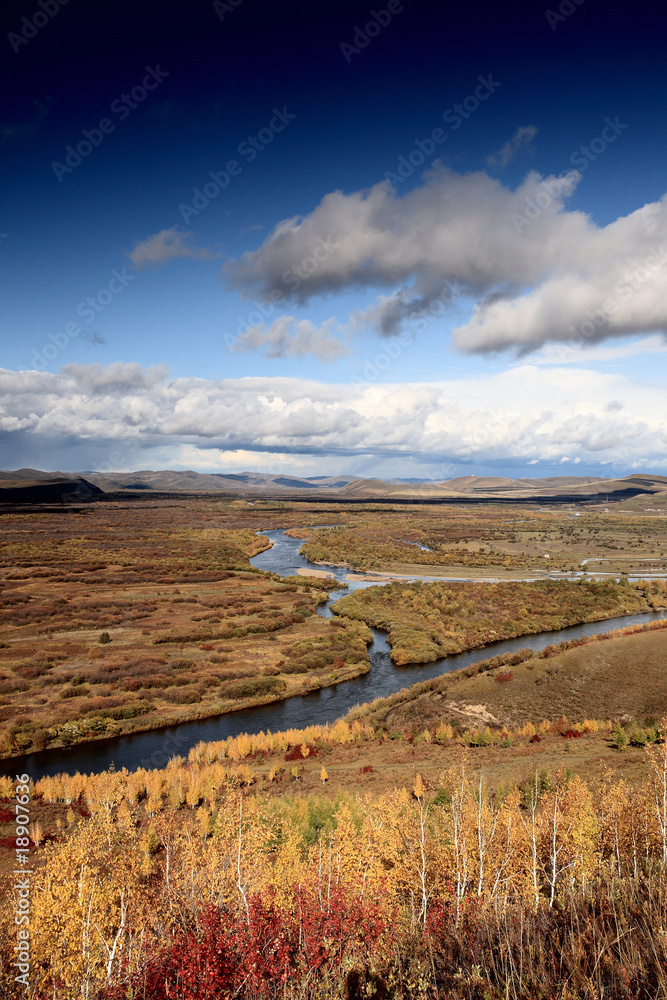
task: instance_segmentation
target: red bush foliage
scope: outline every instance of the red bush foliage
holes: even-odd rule
[[[142,995],[155,1000],[216,1000],[232,996],[244,1000],[274,997],[277,989],[291,978],[342,975],[343,960],[364,969],[378,950],[381,939],[389,935],[389,924],[374,904],[346,897],[341,890],[333,889],[329,900],[321,903],[318,890],[314,886],[301,888],[292,911],[282,910],[276,904],[272,893],[249,897],[247,913],[223,912],[212,906],[206,907],[200,919],[201,934],[181,930],[164,951],[154,954],[143,971],[133,977],[130,986],[112,987],[102,993],[103,1000],[123,1000],[140,986]]]
[[[317,756],[318,752],[317,748],[313,745],[307,745],[309,753],[305,755],[302,752],[302,745],[300,744],[288,748],[284,758],[285,761],[294,761],[306,759]]]
[[[508,682],[512,680],[513,676],[513,672],[510,670],[501,670],[495,677],[496,682],[500,683],[504,682]]]

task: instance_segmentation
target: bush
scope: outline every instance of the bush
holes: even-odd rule
[[[109,634],[107,631],[103,631],[100,635],[98,640],[100,644],[106,644],[112,641]]]
[[[257,696],[286,690],[285,682],[275,677],[259,676],[233,682],[228,680],[220,686],[220,693],[221,697],[232,699],[238,699]]]
[[[76,684],[62,689],[60,693],[60,698],[65,699],[82,696],[89,694],[90,690],[88,686],[84,684]]]
[[[169,687],[161,693],[161,697],[170,702],[177,704],[193,704],[201,701],[201,693],[198,688],[191,686],[183,687]]]
[[[617,723],[613,730],[612,741],[612,745],[617,749],[622,751],[629,745],[629,736],[620,723]]]

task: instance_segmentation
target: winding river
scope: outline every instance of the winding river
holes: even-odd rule
[[[404,687],[494,656],[527,647],[539,651],[549,644],[666,617],[667,611],[620,617],[502,641],[425,664],[397,667],[390,659],[390,647],[383,633],[373,628],[374,641],[369,648],[372,669],[367,674],[332,686],[277,702],[216,717],[183,723],[179,725],[63,748],[47,750],[0,762],[0,774],[29,773],[33,778],[65,772],[95,773],[112,767],[130,769],[163,767],[174,755],[187,756],[189,749],[201,741],[214,741],[245,732],[277,731],[333,721],[347,713],[354,705],[394,693]],[[272,547],[250,559],[253,566],[284,576],[294,575],[300,568],[314,567],[299,551],[304,541],[288,537],[282,529],[263,532],[272,542]],[[317,610],[325,617],[331,617],[330,604],[352,590],[377,584],[349,580],[348,586],[331,592],[329,601]],[[342,582],[349,572],[346,568],[327,566],[326,570]]]

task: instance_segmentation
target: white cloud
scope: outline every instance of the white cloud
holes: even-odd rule
[[[147,468],[149,455],[159,455],[161,464],[176,461],[182,447],[216,453],[247,455],[310,456],[324,473],[338,457],[350,472],[355,466],[363,475],[389,461],[396,475],[417,463],[434,468],[447,463],[507,464],[535,461],[557,463],[564,457],[598,469],[603,461],[632,468],[639,455],[656,469],[667,464],[667,418],[662,387],[632,381],[619,373],[603,374],[583,369],[522,365],[489,377],[430,383],[333,385],[291,378],[250,378],[218,380],[195,378],[168,379],[163,371],[136,372],[136,366],[111,367],[107,380],[99,366],[71,366],[60,374],[0,371],[0,428],[8,467],[24,465],[27,455],[48,454],[55,468],[92,468],[101,463],[127,467],[131,459],[108,460],[109,453],[132,454],[133,468]]]
[[[309,319],[298,320],[291,316],[286,315],[278,318],[268,326],[258,325],[251,327],[240,336],[229,348],[235,352],[246,352],[262,348],[267,358],[301,357],[310,354],[322,361],[332,361],[351,352],[349,347],[340,339],[332,334],[332,330],[337,325],[334,319],[327,320],[318,329]]]
[[[492,167],[503,168],[517,155],[522,151],[529,152],[533,152],[532,141],[539,130],[535,126],[529,125],[519,127],[508,141],[498,150],[487,158],[487,163]]]
[[[191,242],[195,234],[191,232],[182,232],[175,226],[157,233],[136,244],[132,251],[126,254],[137,269],[153,266],[160,267],[173,260],[185,257],[201,260],[211,260],[218,256],[207,249],[193,246]]]
[[[471,317],[453,332],[454,345],[463,350],[483,352],[512,348],[524,353],[550,342],[598,342],[610,337],[667,331],[667,298],[664,293],[667,264],[667,196],[603,227],[597,227],[583,212],[566,210],[565,202],[582,176],[575,170],[559,178],[530,173],[514,192],[482,172],[460,175],[439,165],[425,174],[421,185],[401,196],[386,182],[348,195],[339,191],[328,194],[308,217],[283,220],[257,249],[223,265],[223,272],[232,285],[267,302],[276,288],[286,291],[283,276],[320,242],[332,242],[337,249],[322,259],[312,274],[303,274],[286,295],[301,305],[322,294],[353,289],[387,290],[376,304],[352,317],[352,326],[365,324],[384,334],[394,334],[405,321],[420,315],[434,299],[449,304],[454,293],[470,294],[478,301]]]

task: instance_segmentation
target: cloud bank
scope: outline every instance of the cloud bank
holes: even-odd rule
[[[134,454],[132,469],[174,463],[184,445],[208,451],[308,455],[323,474],[337,456],[367,474],[389,459],[395,475],[411,475],[416,463],[429,467],[436,478],[444,463],[513,464],[575,462],[582,469],[611,463],[626,470],[639,467],[664,468],[667,462],[667,418],[662,387],[636,383],[620,374],[602,374],[575,367],[520,365],[490,377],[435,383],[329,385],[293,378],[169,379],[162,368],[142,369],[138,364],[119,364],[106,367],[69,365],[61,373],[0,371],[0,426],[5,468],[26,464],[26,456],[49,455],[50,468],[128,467],[129,462],[107,456]]]
[[[283,220],[257,249],[222,265],[227,282],[247,295],[269,302],[276,289],[286,290],[286,299],[302,306],[318,296],[357,289],[386,291],[377,302],[351,319],[352,325],[365,324],[383,335],[393,334],[434,300],[450,302],[457,293],[471,296],[477,301],[470,319],[452,332],[454,345],[464,351],[485,352],[512,349],[522,354],[550,342],[597,342],[614,336],[667,332],[667,298],[664,293],[667,270],[667,196],[599,228],[584,213],[566,209],[565,204],[581,177],[578,171],[546,178],[532,171],[515,191],[482,172],[461,175],[438,165],[426,173],[421,185],[401,196],[385,180],[369,189],[348,194],[337,191],[326,195],[310,215]],[[304,274],[296,288],[285,287],[285,275],[323,240],[337,247],[311,274]]]

